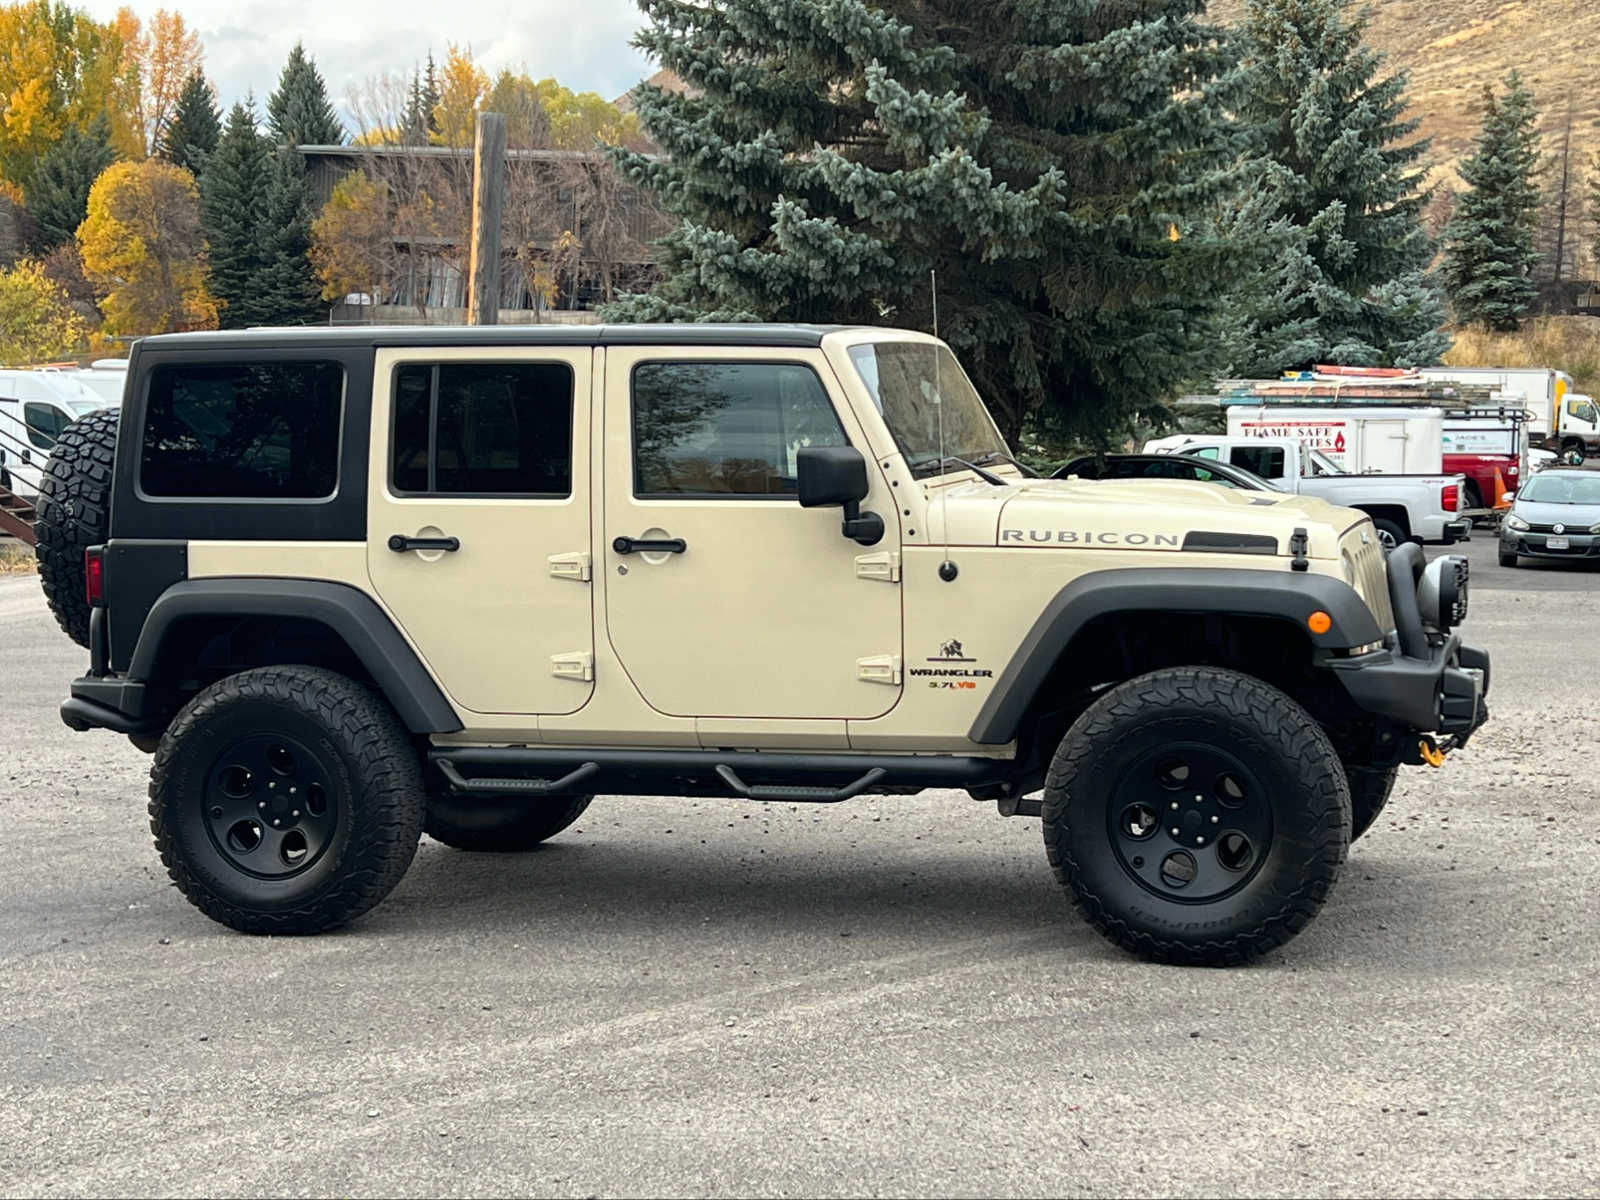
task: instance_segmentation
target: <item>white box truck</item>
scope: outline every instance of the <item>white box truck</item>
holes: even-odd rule
[[[1582,465],[1585,457],[1600,454],[1600,411],[1590,397],[1575,393],[1571,375],[1553,368],[1484,368],[1444,367],[1423,369],[1422,376],[1432,380],[1488,387],[1498,393],[1496,403],[1519,405],[1529,414],[1529,445],[1557,452],[1567,465]]]
[[[1444,411],[1436,408],[1359,408],[1260,406],[1233,406],[1228,409],[1230,437],[1294,439],[1328,457],[1341,471],[1351,474],[1438,474],[1443,471]]]

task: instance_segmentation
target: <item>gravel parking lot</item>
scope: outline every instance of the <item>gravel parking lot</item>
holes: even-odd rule
[[[0,693],[5,703],[0,900],[0,1174],[7,1194],[675,1194],[1540,1195],[1600,1191],[1600,1141],[1595,1136],[1600,796],[1591,766],[1600,694],[1583,635],[1600,572],[1543,566],[1504,571],[1480,534],[1471,635],[1495,653],[1494,722],[1442,772],[1408,771],[1389,811],[1355,852],[1332,902],[1307,934],[1254,969],[1207,971],[1151,967],[1120,954],[1077,921],[1048,872],[1036,820],[1005,820],[959,793],[859,800],[833,809],[686,800],[599,800],[575,830],[531,856],[468,856],[425,841],[407,879],[385,904],[348,931],[311,940],[249,939],[206,921],[167,884],[144,818],[145,757],[111,734],[71,734],[54,711],[84,656],[53,628],[32,578],[0,580]]]

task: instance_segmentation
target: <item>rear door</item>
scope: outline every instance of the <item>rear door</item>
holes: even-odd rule
[[[467,710],[486,714],[567,714],[586,705],[594,688],[589,443],[593,354],[588,347],[497,350],[386,349],[378,351],[375,367],[367,562],[374,586],[451,699]]]

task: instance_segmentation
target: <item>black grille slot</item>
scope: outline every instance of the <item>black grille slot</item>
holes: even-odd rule
[[[1279,548],[1278,540],[1271,536],[1209,531],[1195,531],[1187,534],[1182,547],[1184,551],[1223,553],[1277,555]]]

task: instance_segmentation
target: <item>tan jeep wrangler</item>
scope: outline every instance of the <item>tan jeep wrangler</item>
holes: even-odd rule
[[[40,523],[43,580],[62,625],[89,648],[90,666],[61,708],[70,727],[119,731],[155,754],[148,811],[159,850],[177,887],[208,916],[246,932],[315,932],[347,922],[377,904],[405,872],[423,831],[461,849],[526,850],[572,824],[596,793],[832,803],[859,795],[957,788],[1010,814],[1041,815],[1048,858],[1085,918],[1122,947],[1165,962],[1241,963],[1285,942],[1311,919],[1388,796],[1397,768],[1460,746],[1484,720],[1489,659],[1452,632],[1466,613],[1466,564],[1404,547],[1386,560],[1367,518],[1311,499],[1192,483],[1041,481],[1015,462],[953,354],[923,334],[868,328],[661,326],[257,331],[153,337],[135,345],[123,415],[95,415],[69,429],[49,465]]]

